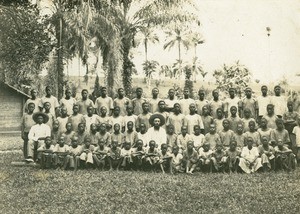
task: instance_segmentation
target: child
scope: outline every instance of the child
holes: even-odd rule
[[[281,139],[284,145],[290,148],[291,148],[291,143],[290,138],[288,132],[284,127],[284,124],[282,119],[278,118],[277,120],[276,118],[276,124],[277,128],[272,130],[271,135],[271,139],[272,145],[273,147],[278,144],[279,139]]]
[[[274,109],[275,115],[276,115],[280,118],[282,118],[283,115],[286,111],[286,105],[287,101],[285,97],[286,96],[281,96],[281,86],[277,85],[274,88],[274,94],[275,94],[272,98],[272,103],[275,104],[276,104],[275,111]]]
[[[175,96],[175,91],[172,87],[171,89],[169,89],[168,93],[168,97],[169,98],[165,99],[166,109],[168,112],[172,112],[174,108],[175,103],[178,103],[178,101],[176,97]]]
[[[24,158],[27,158],[28,153],[27,149],[28,145],[28,135],[30,130],[32,126],[36,124],[32,117],[34,112],[35,106],[35,104],[33,103],[28,103],[27,112],[26,114],[25,112],[22,118],[21,127],[21,133],[22,138],[24,141],[23,146],[23,150]]]
[[[227,167],[230,173],[233,172],[237,172],[237,168],[239,164],[240,150],[237,149],[237,142],[235,141],[231,141],[230,144],[229,149],[226,150],[226,157],[225,159]]]
[[[222,143],[218,142],[216,146],[216,150],[212,153],[212,157],[211,159],[213,163],[214,167],[217,173],[218,172],[224,172],[225,168],[226,160],[226,154],[224,150],[223,151],[223,147]]]
[[[296,150],[297,148],[296,152],[298,163],[300,163],[300,117],[297,118],[297,123],[298,125],[294,127],[292,133],[295,135],[296,139]]]
[[[87,89],[83,89],[81,92],[81,99],[76,103],[79,107],[79,113],[85,115],[87,115],[88,114],[87,109],[90,105],[91,106],[94,111],[94,109],[94,102],[90,99],[88,97],[88,91]],[[93,110],[93,114],[94,112]]]
[[[213,118],[217,118],[217,109],[221,109],[222,113],[224,109],[224,104],[219,98],[219,93],[217,89],[213,90],[212,93],[213,98],[210,102],[209,104],[210,108],[210,113]]]
[[[154,112],[154,114],[159,114],[163,116],[165,121],[167,121],[167,119],[169,115],[169,114],[165,109],[165,101],[161,100],[158,102],[158,111]],[[166,125],[165,124],[161,127],[165,129],[166,129]]]
[[[184,120],[185,116],[182,114],[181,113],[181,109],[180,104],[176,103],[174,105],[174,113],[170,113],[170,114],[167,120],[166,125],[172,124],[174,126],[174,130],[175,134],[180,134],[181,130],[181,128],[184,124],[185,121]]]
[[[111,118],[107,115],[107,108],[104,106],[103,105],[100,109],[100,116],[98,118],[98,122],[97,124],[98,126],[103,123],[106,125],[106,128],[108,132],[111,130],[112,126],[111,122]]]
[[[64,141],[66,145],[70,146],[71,144],[71,140],[72,138],[75,134],[74,130],[73,132],[72,129],[72,125],[69,121],[66,125],[66,132],[62,134],[64,134]]]
[[[117,141],[118,143],[118,147],[122,147],[124,142],[124,137],[125,137],[123,133],[120,132],[120,124],[116,123],[115,125],[114,123],[114,131],[111,135],[111,142],[113,141]]]
[[[244,132],[250,131],[249,130],[249,123],[250,121],[254,121],[255,123],[255,118],[254,120],[251,116],[251,112],[249,108],[245,108],[243,112],[244,118],[242,118],[242,121],[244,125]]]
[[[113,105],[114,107],[119,106],[120,110],[120,115],[124,117],[126,114],[126,110],[130,103],[130,100],[126,97],[124,95],[124,90],[123,88],[119,88],[117,92],[118,92],[118,94],[117,98],[114,99]]]
[[[124,115],[125,131],[126,133],[127,129],[126,125],[129,121],[133,122],[133,126],[135,130],[137,118],[137,115],[134,115],[133,112],[133,107],[131,106],[127,106],[126,111],[127,111],[127,115],[125,117]],[[141,127],[141,124],[140,125]]]
[[[191,135],[192,139],[193,143],[194,141],[194,146],[197,152],[199,151],[200,147],[202,147],[202,144],[203,146],[205,139],[205,137],[202,133],[201,135],[201,130],[199,125],[195,125],[194,128],[194,134]]]
[[[213,122],[213,118],[209,115],[209,107],[210,106],[206,105],[202,107],[202,115],[201,117],[203,122],[204,128],[203,134],[206,135],[208,133],[209,133],[210,126]]]
[[[214,150],[217,143],[222,141],[221,140],[220,137],[218,133],[216,133],[216,128],[215,124],[211,124],[210,127],[210,132],[205,135],[205,142],[207,142],[210,146],[211,149]]]
[[[106,164],[107,158],[107,156],[109,152],[109,148],[105,146],[105,141],[103,139],[99,139],[98,144],[98,146],[94,148],[93,153],[93,159],[97,167],[103,171]]]
[[[60,115],[61,116],[57,117],[57,119],[59,123],[59,132],[62,133],[66,132],[66,125],[68,121],[68,117],[66,108],[61,108],[60,111]]]
[[[197,152],[194,148],[194,146],[193,141],[188,141],[187,144],[187,149],[183,151],[183,160],[185,168],[185,172],[188,174],[193,174],[193,172],[195,169],[197,165],[199,157]]]
[[[218,108],[216,111],[216,116],[217,116],[214,120],[214,122],[216,126],[216,132],[218,132],[222,130],[223,130],[223,124],[224,116],[222,108]]]
[[[82,148],[79,144],[78,146],[78,137],[73,137],[72,139],[71,146],[69,148],[69,154],[67,155],[66,162],[66,166],[70,168],[70,169],[74,169],[77,170],[79,166],[80,160],[80,156],[82,152]]]
[[[218,133],[220,137],[221,143],[225,148],[228,148],[231,141],[234,140],[235,136],[234,132],[228,128],[230,128],[230,123],[228,119],[224,119],[223,122],[223,129]]]
[[[199,162],[200,168],[202,171],[203,172],[212,172],[212,156],[213,152],[210,148],[210,144],[207,142],[206,141],[201,149],[200,147],[199,154]],[[220,142],[216,143],[219,144]]]
[[[108,131],[107,133],[106,125],[103,123],[101,123],[99,129],[100,129],[98,133],[96,135],[97,139],[96,144],[92,144],[95,146],[97,146],[99,138],[100,139],[104,139],[105,143],[106,144],[104,145],[109,147],[111,143],[111,135]]]
[[[65,144],[64,138],[63,134],[59,139],[58,142],[59,143],[55,145],[53,151],[53,166],[56,168],[60,167],[61,168],[65,169],[67,166],[67,160],[66,158],[69,152],[69,146]]]
[[[147,147],[150,140],[151,136],[149,136],[144,123],[141,123],[140,126],[140,132],[138,132],[138,139],[143,141],[144,145],[142,146]]]
[[[118,172],[121,162],[121,150],[119,146],[118,148],[118,142],[114,141],[112,141],[111,147],[108,154],[108,160],[110,168],[110,171],[114,170],[113,169],[113,167],[114,169],[115,167]]]
[[[80,155],[80,166],[83,166],[83,168],[89,168],[93,167],[93,162],[94,164],[93,157],[94,145],[91,145],[91,139],[88,137],[86,137],[84,143],[82,147],[82,153]]]
[[[85,123],[84,116],[81,114],[79,114],[79,106],[76,104],[74,104],[73,107],[73,113],[70,117],[69,115],[68,123],[71,123],[73,128],[76,133],[77,131],[79,122],[80,123]]]
[[[268,104],[267,107],[267,114],[263,117],[267,120],[268,128],[275,129],[276,127],[276,122],[275,122],[278,117],[277,116],[274,112],[274,105],[272,104]]]
[[[167,127],[167,144],[169,148],[169,150],[172,150],[173,147],[177,145],[177,139],[178,135],[174,133],[174,126],[171,124],[170,123]]]
[[[231,87],[230,89],[229,87],[229,96],[225,101],[224,109],[225,115],[225,117],[228,118],[229,112],[233,106],[234,108],[235,106],[236,110],[237,110],[240,100],[237,96],[236,98],[236,89]]]
[[[185,150],[187,149],[187,143],[188,141],[192,141],[192,137],[187,132],[187,128],[186,126],[182,126],[181,130],[181,134],[178,135],[177,140],[177,145],[178,145],[180,149],[180,153],[181,153]]]
[[[179,147],[175,145],[175,146],[172,147],[172,163],[171,161],[172,167],[172,171],[175,173],[182,172],[182,164],[183,158],[182,154],[179,153]]]
[[[142,140],[138,139],[140,140],[137,140],[136,144],[136,148],[134,148],[133,147],[132,152],[133,168],[136,170],[142,170],[142,168],[145,158],[145,150],[143,146],[145,146],[142,144],[144,144]]]
[[[119,124],[121,128],[121,130],[122,134],[125,130],[125,125],[126,125],[124,121],[124,117],[122,116],[120,116],[120,107],[116,106],[113,111],[113,115],[110,118],[110,123],[112,126],[113,128],[115,123],[116,125],[117,123]]]
[[[155,141],[151,140],[149,143],[149,147],[147,151],[146,152],[146,156],[145,154],[146,159],[145,159],[146,168],[150,168],[150,169],[153,173],[157,167],[159,160],[159,154],[157,148],[155,148],[156,144]]]
[[[292,142],[296,141],[294,140],[294,136],[292,134],[293,129],[297,124],[297,118],[299,117],[298,113],[293,110],[294,106],[294,103],[291,101],[290,100],[287,104],[288,111],[283,114],[283,119],[285,127],[289,134],[292,141]],[[294,149],[293,147],[292,149]]]
[[[185,121],[184,123],[187,127],[188,134],[193,134],[193,130],[195,125],[198,125],[202,131],[203,133],[204,127],[203,122],[201,116],[197,114],[196,113],[196,106],[193,102],[191,105],[190,103],[189,110],[190,110],[189,114],[185,116]]]
[[[230,128],[235,134],[237,131],[237,127],[238,123],[242,122],[241,121],[240,117],[237,114],[237,108],[236,106],[232,106],[230,109],[230,117],[228,118],[230,123]]]
[[[257,147],[253,147],[253,139],[250,137],[249,136],[246,140],[247,142],[247,146],[243,147],[239,164],[240,168],[246,173],[248,173],[248,174],[256,172],[258,169],[262,167],[261,160],[259,157],[259,153]]]
[[[159,154],[159,158],[160,158],[159,162],[161,170],[162,170],[163,174],[165,174],[165,171],[169,171],[171,175],[172,173],[173,175],[172,168],[172,157],[167,150],[168,150],[168,145],[166,144],[161,144],[161,150]]]
[[[121,150],[121,166],[125,169],[123,170],[128,170],[132,169],[132,164],[133,162],[132,157],[132,153],[131,142],[125,141],[124,146]]]
[[[107,96],[107,89],[106,87],[102,87],[101,90],[101,96],[96,99],[95,104],[96,111],[99,116],[100,114],[100,110],[102,106],[106,107],[106,108],[109,112],[108,111],[108,115],[111,115],[111,113],[114,107],[113,106],[113,101],[111,97]]]
[[[198,94],[199,100],[196,100],[195,102],[197,110],[197,113],[201,116],[203,116],[203,108],[204,106],[208,106],[209,103],[207,99],[205,99],[205,91],[203,89],[199,89]]]
[[[92,145],[97,145],[99,137],[98,134],[97,129],[97,125],[93,123],[90,126],[90,131],[87,135],[86,138],[89,138],[91,142]]]
[[[137,88],[136,89],[136,98],[132,99],[132,105],[134,110],[134,114],[138,116],[139,115],[143,113],[143,111],[142,104],[146,102],[146,99],[142,97],[143,93],[143,89],[139,87]]]
[[[51,137],[49,136],[45,138],[44,144],[37,149],[38,155],[38,162],[40,162],[41,168],[45,169],[46,168],[50,168],[52,167],[53,155],[54,145],[52,143]],[[30,107],[31,106],[28,106],[28,111]]]
[[[179,103],[181,107],[182,113],[182,114],[187,115],[191,112],[190,111],[189,108],[190,104],[194,104],[195,107],[195,100],[190,98],[190,96],[189,98],[190,93],[188,88],[185,88],[183,92],[183,97],[184,95],[183,99],[179,100]]]
[[[269,143],[270,141],[271,143],[271,135],[272,129],[267,126],[268,122],[264,117],[262,119],[261,117],[260,124],[260,128],[256,131],[258,132],[260,137],[260,141],[262,142],[262,138],[265,137],[267,137]]]
[[[282,169],[285,170],[290,171],[291,169],[295,169],[296,163],[295,156],[290,149],[286,146],[284,146],[284,144],[282,140],[278,138],[278,142],[274,149],[275,151],[276,170]]]
[[[97,124],[99,123],[99,116],[96,114],[94,114],[94,110],[93,106],[88,106],[86,110],[87,114],[85,116],[84,114],[84,119],[87,133],[91,132],[90,131],[90,126],[92,123]]]
[[[68,87],[65,91],[65,98],[60,99],[59,103],[60,105],[60,107],[65,107],[67,110],[67,114],[70,115],[72,114],[72,109],[74,104],[76,104],[76,99],[72,97],[71,98],[71,94],[72,94],[70,89]]]
[[[234,138],[237,144],[237,148],[240,152],[244,146],[246,146],[245,136],[244,129],[244,125],[243,123],[239,123],[237,126],[237,133],[236,133]]]
[[[34,89],[33,88],[30,92],[31,98],[27,99],[24,105],[24,113],[28,113],[29,111],[29,104],[32,103],[33,103],[35,107],[33,111],[33,113],[39,112],[40,111],[39,106],[39,105],[41,101],[41,99],[37,97],[37,91]]]
[[[260,144],[261,146],[261,141],[259,133],[257,132],[255,127],[256,123],[254,121],[250,121],[248,127],[249,125],[249,131],[246,132],[245,135],[246,140],[249,136],[250,137],[253,139],[253,146],[258,147]]]
[[[159,96],[158,98],[159,90],[159,89],[155,87],[155,88],[152,89],[152,97],[149,101],[149,112],[153,113],[152,114],[158,111],[159,107],[158,104],[160,100]]]
[[[252,97],[252,89],[248,87],[245,89],[245,93],[246,97],[241,100],[240,105],[240,109],[241,117],[245,117],[245,109],[249,109],[251,117],[252,116],[255,120],[258,116],[258,106],[257,101],[256,99]]]
[[[44,105],[44,113],[48,115],[49,119],[47,123],[46,123],[50,128],[51,129],[52,129],[53,123],[53,122],[56,118],[54,113],[53,115],[50,111],[51,107],[51,104],[49,102],[45,102]]]
[[[82,145],[84,144],[84,140],[87,135],[87,132],[84,130],[86,130],[85,125],[85,123],[79,123],[78,126],[77,133],[76,131],[75,135],[78,139],[78,145]]]
[[[127,130],[124,134],[124,141],[127,142],[132,142],[133,146],[132,144],[132,147],[136,147],[136,144],[135,144],[138,139],[138,135],[136,131],[133,130],[133,124],[130,120],[127,124]]]
[[[261,87],[261,91],[262,95],[257,97],[258,110],[258,114],[259,118],[258,121],[260,123],[261,120],[263,116],[267,114],[267,105],[272,103],[272,100],[270,96],[268,96],[267,91],[268,93],[268,89],[266,85],[264,85]]]
[[[52,95],[52,90],[50,86],[47,86],[45,89],[46,95],[41,98],[39,106],[41,112],[42,111],[43,111],[44,104],[45,102],[49,102],[51,107],[50,112],[53,115],[55,115],[57,108],[58,110],[59,105],[58,101],[56,97]]]
[[[269,139],[266,137],[262,137],[262,145],[259,145],[258,148],[259,154],[262,161],[263,169],[264,172],[266,172],[272,169],[273,167],[273,170],[275,165],[274,159],[275,161],[275,155],[274,157],[275,152],[273,147],[269,145]]]
[[[138,133],[140,131],[140,127],[139,127],[141,123],[144,123],[146,126],[147,131],[150,127],[150,125],[149,120],[152,114],[149,111],[149,104],[146,102],[145,101],[142,105],[142,109],[143,111],[142,113],[138,115],[136,125],[136,129]]]
[[[59,123],[57,119],[53,121],[53,126],[51,131],[51,135],[52,143],[55,144],[57,143],[59,138],[61,134],[59,131]]]

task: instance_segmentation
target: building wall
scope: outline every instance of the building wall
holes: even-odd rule
[[[20,131],[21,129],[21,120],[23,112],[22,111],[25,97],[19,93],[12,89],[4,85],[0,84],[0,132],[11,132]]]

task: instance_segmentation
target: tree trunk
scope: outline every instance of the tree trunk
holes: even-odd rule
[[[133,64],[129,57],[129,53],[131,46],[131,40],[127,38],[128,39],[124,38],[122,39],[123,55],[123,84],[126,96],[130,97],[131,96],[132,86],[132,72]]]
[[[60,19],[60,25],[58,38],[58,42],[57,59],[57,97],[59,100],[63,97],[64,79],[64,73],[63,56],[63,48],[62,44],[63,32],[63,21],[61,17]]]

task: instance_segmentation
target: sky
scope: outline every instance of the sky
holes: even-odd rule
[[[296,77],[296,73],[300,74],[300,0],[253,0],[249,1],[245,0],[194,0],[199,9],[198,14],[202,25],[196,30],[201,32],[206,43],[197,46],[197,54],[204,70],[208,72],[207,80],[212,80],[212,74],[215,69],[220,69],[224,63],[231,64],[238,60],[250,70],[253,75],[253,79],[258,79],[263,83],[277,82],[284,77],[292,84],[300,84],[300,77]],[[165,64],[170,65],[177,59],[178,53],[176,48],[167,51],[162,48],[165,42],[163,39],[159,44],[149,44],[149,59],[158,61],[161,65]],[[134,50],[134,62],[139,73],[142,73],[142,64],[144,60],[144,50],[142,45]],[[78,63],[76,59],[73,64],[69,66],[69,74],[78,75]],[[193,56],[193,49],[184,52],[183,60],[190,60]],[[271,29],[269,38],[267,35],[266,26]]]

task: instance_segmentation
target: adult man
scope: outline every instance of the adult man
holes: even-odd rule
[[[162,144],[166,143],[167,139],[167,137],[165,129],[161,127],[161,126],[165,124],[165,120],[163,116],[159,114],[154,114],[150,117],[149,122],[153,127],[149,128],[147,133],[150,138],[150,140],[154,140],[156,143],[157,148],[160,148]]]
[[[33,119],[36,123],[36,125],[33,125],[30,130],[28,135],[28,139],[29,139],[27,151],[28,151],[27,161],[32,162],[36,159],[36,154],[35,154],[38,147],[40,147],[42,142],[46,139],[44,138],[51,136],[51,130],[49,126],[44,123],[47,123],[49,119],[49,118],[47,114],[40,112],[38,112],[33,115]]]

